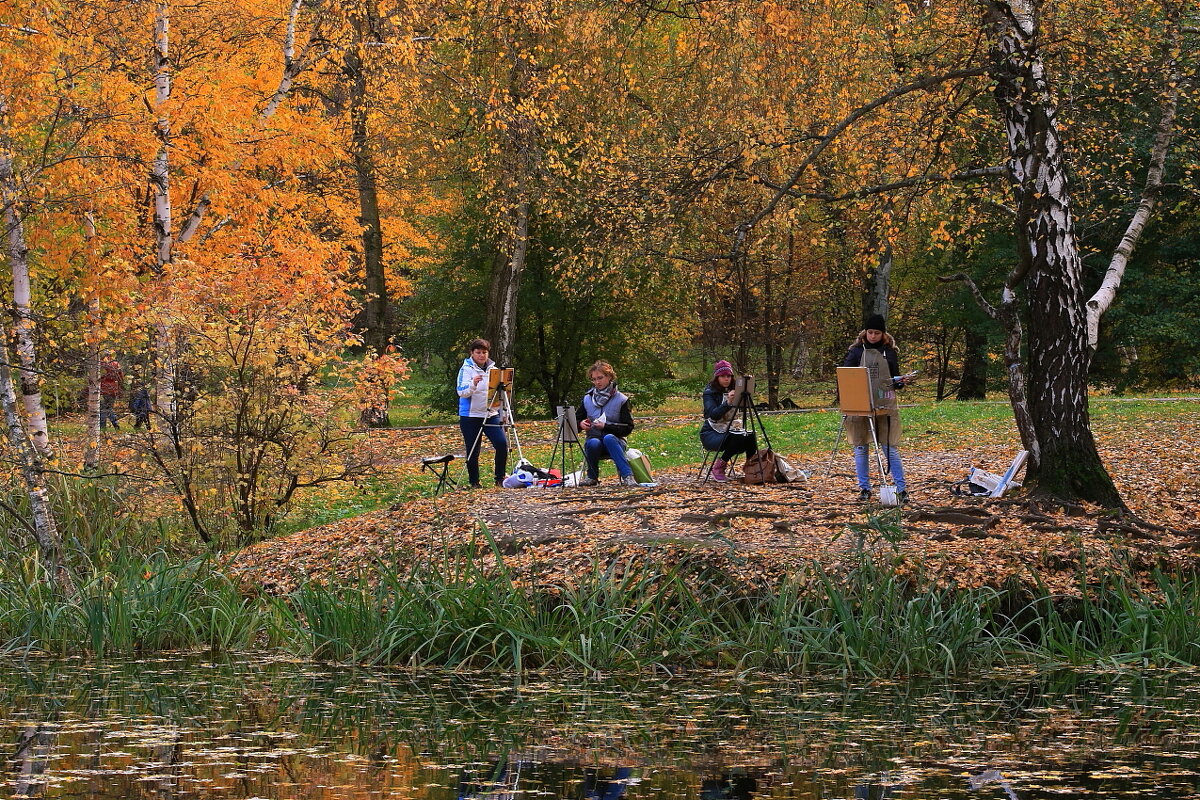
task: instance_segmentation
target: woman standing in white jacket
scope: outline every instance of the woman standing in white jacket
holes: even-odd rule
[[[489,357],[491,343],[484,339],[476,338],[468,346],[469,354],[459,370],[456,385],[459,402],[459,421],[466,448],[466,458],[469,483],[472,488],[481,488],[479,468],[479,454],[484,434],[495,448],[495,485],[500,486],[507,474],[508,442],[498,408],[488,406],[488,389],[487,372],[495,364]]]

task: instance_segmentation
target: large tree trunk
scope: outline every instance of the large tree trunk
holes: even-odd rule
[[[873,314],[878,314],[887,319],[889,311],[890,278],[894,262],[893,249],[891,243],[885,236],[879,244],[875,264],[865,277],[863,288],[862,307],[864,320]],[[884,226],[888,225],[887,219],[881,219],[879,225]]]
[[[968,324],[965,330],[964,345],[965,349],[962,368],[962,375],[955,398],[960,401],[981,400],[986,399],[987,379],[987,336],[974,325]]]
[[[8,111],[6,102],[0,98],[0,134],[0,199],[3,205],[3,222],[12,282],[13,343],[17,358],[21,402],[32,443],[39,453],[46,457],[52,456],[47,419],[40,388],[40,375],[37,364],[35,339],[36,325],[32,305],[32,284],[20,205],[20,189],[7,125]]]
[[[995,93],[1007,132],[1010,171],[1018,213],[1019,259],[1026,264],[1030,326],[1028,345],[1029,408],[1041,454],[1031,453],[1029,473],[1042,491],[1061,499],[1094,501],[1110,508],[1124,505],[1099,456],[1090,427],[1087,390],[1088,361],[1081,265],[1071,211],[1064,154],[1055,116],[1056,110],[1037,41],[1036,8],[1027,0],[989,2],[997,35],[991,54]]]
[[[531,91],[534,66],[524,55],[517,55],[510,75],[510,107],[508,111],[512,118],[506,128],[511,175],[505,197],[505,210],[508,222],[505,246],[507,259],[499,263],[493,273],[489,295],[486,328],[492,344],[492,357],[499,366],[509,366],[513,363],[516,339],[519,291],[528,253],[535,163],[536,141],[536,124],[520,107]]]
[[[389,299],[387,293],[381,220],[377,181],[377,172],[369,129],[369,91],[367,69],[363,59],[363,49],[368,41],[374,41],[373,4],[368,4],[351,12],[355,34],[355,45],[347,48],[343,68],[349,84],[349,113],[351,124],[351,152],[359,203],[364,275],[365,302],[359,325],[366,345],[378,356],[386,351],[390,334],[388,320]]]

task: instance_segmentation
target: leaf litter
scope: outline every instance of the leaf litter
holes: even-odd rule
[[[697,481],[698,465],[656,472],[656,487],[618,487],[609,466],[600,486],[587,488],[499,489],[451,492],[438,498],[424,498],[257,544],[237,554],[232,570],[248,585],[270,593],[289,593],[305,580],[325,582],[371,576],[382,566],[400,570],[407,564],[469,554],[484,571],[501,568],[488,537],[493,538],[505,569],[515,582],[532,587],[561,587],[597,570],[621,576],[683,563],[720,572],[750,592],[771,587],[784,579],[811,576],[814,564],[830,575],[844,574],[867,553],[925,587],[966,588],[1023,584],[1067,596],[1079,595],[1081,569],[1091,581],[1114,572],[1133,572],[1148,589],[1155,568],[1170,572],[1195,570],[1200,551],[1194,483],[1200,462],[1200,414],[1190,412],[1151,422],[1116,418],[1096,423],[1099,451],[1133,514],[1119,517],[1097,507],[1036,503],[1017,491],[1001,499],[957,497],[948,490],[973,464],[999,472],[1015,452],[1011,437],[984,430],[971,432],[972,448],[960,447],[964,437],[949,429],[912,434],[903,454],[912,502],[900,510],[858,503],[849,457],[844,447],[829,475],[829,455],[783,454],[812,477],[798,483],[761,486]],[[375,432],[368,445],[397,472],[419,473],[419,453],[454,450],[456,430],[441,427],[425,431]],[[550,440],[549,426],[526,427]],[[690,425],[695,421],[674,418],[659,425]]]

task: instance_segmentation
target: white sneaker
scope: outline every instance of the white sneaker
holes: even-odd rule
[[[639,486],[637,479],[631,474],[629,475],[625,475],[620,477],[620,485],[627,486]]]

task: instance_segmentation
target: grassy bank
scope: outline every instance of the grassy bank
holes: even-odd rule
[[[209,559],[173,561],[160,552],[143,556],[126,549],[108,563],[82,562],[72,567],[79,594],[67,598],[35,575],[39,565],[6,558],[0,573],[0,653],[81,654],[100,657],[199,648],[221,651],[272,650],[296,656],[342,662],[502,671],[549,670],[620,672],[706,668],[863,676],[966,674],[1004,666],[1200,664],[1200,586],[1192,576],[1155,575],[1153,587],[1143,588],[1133,575],[1112,575],[1070,600],[1022,589],[919,589],[891,572],[887,563],[865,555],[847,574],[833,577],[816,565],[771,591],[748,597],[736,582],[714,570],[652,564],[627,573],[595,571],[563,591],[523,589],[501,571],[487,574],[469,557],[450,558],[406,571],[385,570],[377,584],[307,585],[285,598],[247,596]]]

